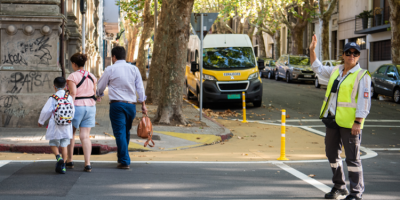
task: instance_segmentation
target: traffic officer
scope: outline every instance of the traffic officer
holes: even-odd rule
[[[332,180],[335,185],[330,192],[324,195],[326,199],[335,199],[341,195],[347,195],[346,200],[361,200],[364,189],[363,171],[360,156],[360,151],[361,135],[365,119],[369,113],[371,104],[370,94],[371,88],[371,78],[369,72],[361,68],[358,62],[360,55],[360,46],[353,42],[346,43],[343,50],[343,65],[339,65],[333,68],[327,66],[323,66],[316,56],[315,49],[317,45],[317,39],[314,34],[310,46],[310,62],[315,73],[329,80],[324,100],[320,114],[320,117],[326,125],[325,149],[333,174]],[[346,188],[341,155],[342,145],[345,148],[346,162],[348,170],[348,175],[350,183],[350,195]]]

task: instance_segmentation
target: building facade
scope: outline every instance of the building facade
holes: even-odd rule
[[[350,42],[355,42],[361,46],[361,55],[359,63],[362,68],[367,69],[371,72],[375,71],[377,68],[383,64],[391,63],[391,36],[389,19],[390,17],[390,8],[387,0],[371,0],[357,1],[339,0],[337,5],[331,17],[329,24],[330,29],[329,36],[329,44],[322,44],[321,39],[321,24],[318,18],[312,19],[304,31],[303,46],[303,54],[309,55],[308,48],[311,38],[314,32],[317,36],[319,44],[316,48],[317,57],[321,60],[322,56],[322,45],[329,45],[329,59],[334,60],[338,59],[342,54],[345,43]],[[280,54],[290,54],[290,34],[286,26],[282,23],[280,31]],[[267,34],[264,34],[264,39],[267,57],[272,58],[275,45],[273,38]],[[367,24],[363,26],[361,18],[355,17],[365,10],[373,11],[373,18],[369,18]],[[255,41],[254,47],[259,47]]]
[[[14,128],[23,127],[37,127],[37,122],[41,109],[49,97],[54,92],[53,83],[54,78],[62,75],[62,66],[64,66],[66,78],[73,71],[69,59],[74,53],[82,52],[82,27],[85,28],[85,48],[88,60],[84,68],[99,77],[103,71],[103,0],[87,0],[86,24],[82,26],[82,15],[80,11],[80,0],[36,0],[32,1],[22,0],[0,0],[0,41],[1,45],[0,54],[0,127]],[[64,23],[64,36],[62,36],[62,29]],[[64,41],[62,45],[61,41],[62,37]]]

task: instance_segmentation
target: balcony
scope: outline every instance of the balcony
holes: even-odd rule
[[[388,31],[388,28],[390,28],[389,17],[390,19],[390,7],[385,7],[385,9],[382,9],[382,16],[380,20],[379,21],[374,18],[369,18],[368,20],[367,27],[364,27],[363,24],[362,19],[357,17],[356,15],[355,20],[355,34],[371,34],[381,32]]]

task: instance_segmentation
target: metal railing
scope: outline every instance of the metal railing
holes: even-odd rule
[[[382,8],[382,15],[381,20],[377,21],[375,16],[372,18],[368,18],[368,21],[365,28],[365,23],[363,26],[363,19],[359,18],[356,15],[355,18],[355,32],[379,26],[386,25],[388,21],[389,23],[390,17],[390,7],[386,6],[387,7]]]

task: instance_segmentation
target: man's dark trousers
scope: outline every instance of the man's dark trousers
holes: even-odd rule
[[[136,105],[127,103],[120,102],[110,103],[110,109],[109,114],[112,126],[114,136],[115,136],[117,147],[118,162],[124,165],[130,165],[130,159],[128,149],[130,138],[130,130],[132,126],[132,123],[135,117],[136,113]]]

